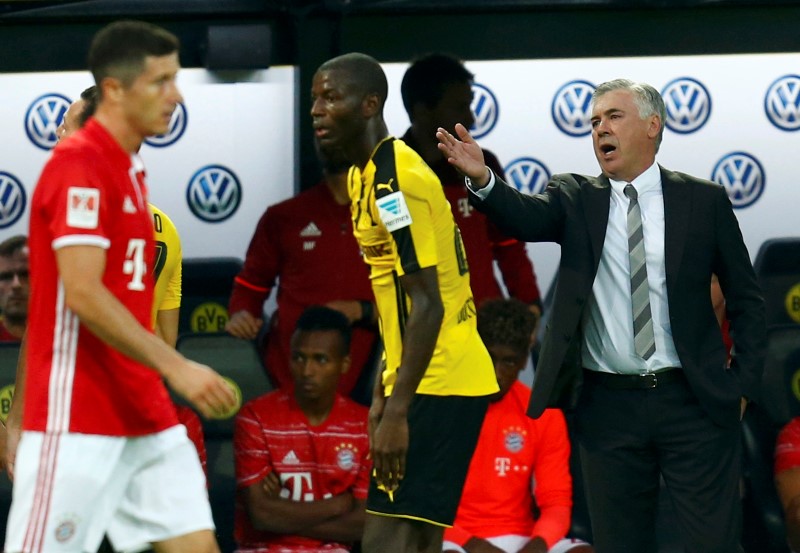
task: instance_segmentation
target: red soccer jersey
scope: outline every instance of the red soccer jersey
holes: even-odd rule
[[[800,467],[800,417],[795,417],[780,431],[776,444],[774,473],[778,473],[793,468]]]
[[[569,467],[570,446],[564,416],[558,409],[547,409],[537,420],[527,417],[526,410],[531,390],[519,381],[515,383],[503,399],[489,406],[469,469],[453,528],[445,530],[445,539],[462,545],[472,536],[484,538],[506,535],[539,536],[545,540],[549,548],[566,535],[570,524],[572,501],[572,483]],[[532,508],[534,495],[541,514],[538,519],[534,518]]]
[[[291,390],[293,385],[288,363],[290,357],[290,340],[299,316],[310,305],[321,305],[334,300],[360,300],[374,302],[368,271],[353,234],[349,205],[338,205],[327,186],[321,183],[295,197],[268,208],[258,223],[247,252],[243,269],[235,280],[228,311],[232,314],[243,309],[257,317],[261,316],[264,302],[278,278],[277,311],[273,314],[267,339],[264,362],[269,373],[279,387]],[[351,369],[340,378],[338,390],[342,395],[349,395],[368,360],[377,337],[377,331],[358,325],[353,328],[351,347]]]
[[[527,255],[525,244],[502,234],[494,224],[484,215],[468,204],[468,193],[464,180],[457,170],[443,158],[439,161],[429,164],[441,182],[456,223],[459,227],[467,257],[470,274],[470,284],[476,305],[480,306],[485,299],[502,297],[501,288],[495,276],[494,261],[502,273],[504,283],[510,296],[529,304],[540,302],[540,294],[532,264]],[[504,177],[503,171],[498,160],[491,152],[484,150],[485,162],[499,176]],[[419,147],[410,130],[401,138],[408,145],[419,153]]]
[[[19,343],[21,340],[15,336],[10,333],[4,325],[2,319],[0,319],[0,343]]]
[[[305,415],[289,392],[278,390],[255,399],[245,404],[236,418],[234,440],[237,488],[242,489],[259,484],[270,472],[276,472],[282,483],[281,497],[295,501],[316,501],[347,492],[362,500],[366,498],[372,462],[368,460],[367,408],[339,395],[325,423],[317,426],[310,426]],[[235,537],[240,549],[245,550],[279,546],[281,551],[315,551],[338,547],[349,549],[349,546],[290,535],[280,535],[254,530],[243,503],[238,498],[235,513]]]
[[[152,218],[149,212],[141,162],[123,150],[110,134],[93,119],[83,129],[58,146],[45,166],[33,195],[30,218],[30,297],[28,327],[27,367],[28,372],[23,422],[24,430],[131,436],[155,433],[177,424],[175,411],[159,374],[127,357],[92,334],[66,306],[55,255],[60,248],[78,245],[103,248],[107,257],[102,283],[132,314],[141,325],[151,329],[153,236]]]

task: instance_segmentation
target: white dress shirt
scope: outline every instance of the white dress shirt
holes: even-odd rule
[[[669,367],[679,367],[680,363],[674,344],[669,318],[669,311],[666,291],[664,206],[659,166],[655,163],[631,183],[637,190],[642,218],[647,272],[656,348],[655,353],[646,361],[634,352],[633,327],[627,225],[627,212],[629,201],[622,191],[627,182],[610,180],[611,186],[608,226],[598,269],[583,317],[582,326],[583,332],[582,363],[585,368],[602,372],[626,374],[642,374]],[[481,200],[487,197],[496,182],[493,172],[488,183],[484,188],[476,190],[466,183]]]

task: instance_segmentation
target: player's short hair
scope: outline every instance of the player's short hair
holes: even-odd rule
[[[414,106],[420,103],[431,109],[440,102],[447,86],[453,83],[473,83],[474,76],[457,57],[446,53],[430,53],[414,60],[403,76],[401,87],[401,93],[404,107],[411,119]]]
[[[498,298],[485,301],[478,310],[477,319],[477,328],[482,340],[487,347],[499,345],[511,347],[521,355],[526,355],[530,351],[531,336],[537,322],[537,316],[531,312],[526,304],[515,298]]]
[[[83,101],[83,109],[78,116],[78,126],[83,127],[88,120],[96,111],[99,99],[98,87],[95,84],[83,90],[79,98]]]
[[[0,257],[5,258],[9,258],[27,246],[28,240],[26,235],[15,235],[1,242],[0,243]]]
[[[148,56],[161,57],[179,51],[180,43],[176,36],[162,28],[149,23],[138,21],[119,21],[110,24],[99,31],[93,38],[88,55],[88,66],[98,86],[105,77],[112,77],[120,80],[124,86],[128,87],[144,69],[145,60]]]
[[[332,331],[337,332],[340,336],[341,353],[343,357],[350,354],[351,330],[350,324],[346,316],[339,311],[323,306],[316,305],[306,308],[298,319],[295,328],[295,333],[303,332]]]
[[[388,83],[385,73],[377,60],[365,53],[353,52],[330,59],[319,67],[318,71],[329,71],[333,70],[346,72],[357,92],[364,97],[374,93],[379,99],[381,114],[388,95]]]

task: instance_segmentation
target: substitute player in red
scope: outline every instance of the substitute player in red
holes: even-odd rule
[[[202,469],[184,428],[179,425],[162,378],[207,417],[233,406],[236,398],[223,379],[208,367],[187,360],[152,333],[153,277],[153,228],[141,162],[135,154],[145,137],[167,132],[172,112],[181,98],[175,82],[178,69],[178,40],[161,28],[138,22],[117,22],[96,34],[89,52],[89,65],[102,95],[95,118],[56,149],[44,169],[33,196],[30,221],[31,280],[23,434],[17,453],[14,492],[5,547],[8,552],[79,552],[96,550],[106,531],[117,550],[149,542],[157,552],[218,552]]]
[[[298,319],[291,341],[290,371],[294,382],[293,390],[282,389],[266,394],[247,403],[237,416],[234,440],[238,494],[236,510],[236,538],[239,553],[319,553],[346,553],[353,542],[361,539],[365,518],[365,507],[371,463],[368,459],[367,409],[336,393],[340,378],[350,367],[351,327],[345,315],[328,307],[314,306],[305,310]]]

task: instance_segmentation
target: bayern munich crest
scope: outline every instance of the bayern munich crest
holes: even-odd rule
[[[336,450],[337,465],[343,470],[348,471],[352,469],[356,464],[356,454],[357,450],[353,444],[343,443],[335,448]]]
[[[525,444],[525,433],[523,429],[518,427],[513,427],[504,430],[504,444],[506,449],[511,453],[517,453],[522,450]]]

